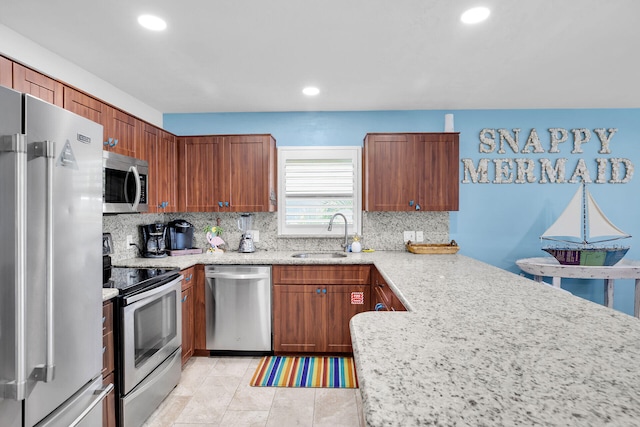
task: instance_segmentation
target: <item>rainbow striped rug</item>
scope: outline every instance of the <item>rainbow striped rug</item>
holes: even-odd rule
[[[297,387],[342,388],[358,388],[354,359],[350,357],[312,357],[290,356],[264,356],[254,374],[250,386]]]

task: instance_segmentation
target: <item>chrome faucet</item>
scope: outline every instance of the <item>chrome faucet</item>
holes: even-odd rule
[[[347,252],[348,246],[347,223],[348,225],[345,215],[344,215],[340,213],[337,213],[333,215],[331,219],[328,227],[328,231],[332,231],[333,222],[336,217],[336,216],[340,216],[344,219],[345,223],[345,239],[343,244],[340,245],[343,247],[344,252]]]

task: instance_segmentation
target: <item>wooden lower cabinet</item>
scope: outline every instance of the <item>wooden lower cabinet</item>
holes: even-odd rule
[[[371,287],[372,291],[371,300],[372,304],[371,309],[375,311],[406,311],[406,309],[402,303],[389,287],[385,280],[375,267],[372,267]]]
[[[205,297],[206,279],[203,264],[199,264],[192,267],[194,270],[193,296],[194,304],[194,356],[208,356],[210,352],[206,350],[206,316]]]
[[[370,267],[357,265],[325,265],[281,266],[275,265],[272,270],[273,284],[273,316],[274,352],[279,353],[352,353],[349,320],[356,314],[370,310],[370,288],[369,281]]]
[[[115,364],[113,327],[113,304],[110,300],[103,303],[103,368],[102,372],[103,380],[103,385],[114,384],[114,375]],[[103,427],[115,427],[116,423],[115,404],[115,388],[107,396],[103,401]]]
[[[116,404],[115,389],[111,389],[113,390],[107,395],[103,401],[103,427],[115,427],[116,423],[115,404]],[[113,372],[106,377],[103,377],[103,385],[114,384],[114,374]]]
[[[320,287],[313,285],[273,285],[273,314],[274,352],[306,352],[311,353],[324,351],[326,347],[325,338],[327,330],[326,313],[326,298],[316,292]]]
[[[182,284],[182,365],[184,365],[194,353],[194,289],[193,285],[194,281],[194,267],[190,267],[181,272],[184,277]]]

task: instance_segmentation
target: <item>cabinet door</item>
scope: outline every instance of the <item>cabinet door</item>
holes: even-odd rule
[[[105,398],[102,403],[103,411],[103,424],[102,422],[103,427],[116,427],[115,400],[115,387]],[[109,376],[103,378],[103,386],[110,384],[114,384],[114,380],[115,376],[112,372]]]
[[[223,154],[223,137],[205,136],[203,137],[186,137],[178,139],[179,157],[180,190],[179,195],[179,211],[204,212],[219,211],[219,204],[227,199],[222,195],[222,180],[221,175],[224,167]]]
[[[45,101],[63,108],[63,84],[42,74],[13,62],[13,88],[18,91],[30,94]]]
[[[13,64],[9,59],[0,56],[0,86],[3,86],[11,88],[13,87],[13,72],[12,68]]]
[[[326,351],[333,353],[348,353],[352,352],[351,338],[349,324],[350,319],[355,315],[362,312],[369,311],[370,301],[370,285],[353,286],[339,285],[330,285],[325,287],[327,294],[327,311],[326,315],[327,323],[327,342]]]
[[[322,294],[320,286],[308,285],[273,285],[274,352],[325,352],[326,320],[326,294]]]
[[[178,178],[177,166],[178,162],[178,148],[175,136],[160,129],[157,144],[157,148],[155,168],[156,170],[156,185],[158,206],[164,212],[178,212],[178,196],[177,198]]]
[[[193,310],[193,287],[189,286],[188,288],[182,291],[182,364],[185,364],[193,354],[194,333]]]
[[[160,173],[157,165],[159,133],[159,129],[154,126],[144,123],[142,123],[139,129],[141,134],[137,139],[138,143],[136,150],[136,157],[149,163],[148,179],[148,213],[153,213],[161,211],[158,193],[160,192],[158,181]]]
[[[194,318],[194,351],[199,355],[210,354],[206,349],[206,318],[205,293],[206,281],[203,264],[199,264],[193,267],[194,273],[193,282]]]
[[[275,141],[270,135],[240,135],[225,137],[225,193],[228,194],[229,210],[235,212],[263,212],[274,211],[276,207],[275,200]]]
[[[459,134],[445,133],[443,134],[419,134],[414,136],[420,146],[422,153],[419,157],[421,161],[418,169],[421,176],[418,181],[420,186],[418,201],[421,205],[421,209],[431,211],[453,211],[459,209]]]
[[[100,101],[74,89],[64,86],[64,107],[65,109],[88,119],[105,126],[106,122],[107,122],[105,112],[107,106]]]
[[[366,211],[410,211],[415,210],[415,205],[417,201],[419,184],[415,169],[416,159],[418,155],[416,142],[409,134],[370,134],[365,138],[364,147],[364,207]]]
[[[107,145],[104,146],[104,149],[128,156],[135,157],[135,148],[137,143],[136,139],[137,137],[136,128],[138,127],[136,118],[110,106],[106,106],[106,118],[105,133]]]

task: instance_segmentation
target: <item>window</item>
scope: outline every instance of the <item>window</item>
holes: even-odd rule
[[[356,233],[361,234],[361,187],[360,183],[361,169],[361,147],[279,147],[278,152],[279,189],[278,206],[278,217],[279,235],[298,236],[344,236],[344,219],[337,217],[332,232],[327,231],[330,220],[335,213],[342,213],[347,219],[349,235]]]

